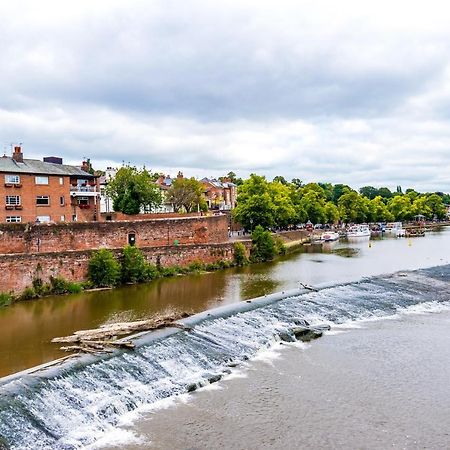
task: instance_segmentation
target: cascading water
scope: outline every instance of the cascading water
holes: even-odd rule
[[[273,344],[281,333],[293,326],[296,319],[303,318],[312,324],[327,323],[331,325],[380,318],[415,310],[430,311],[450,308],[450,265],[407,273],[369,279],[360,282],[336,286],[286,299],[261,308],[239,313],[226,318],[212,318],[204,321],[189,331],[179,331],[167,337],[137,348],[134,352],[126,352],[85,365],[62,367],[54,377],[33,376],[33,382],[16,379],[0,387],[0,449],[3,442],[12,449],[75,449],[94,442],[116,426],[123,415],[140,407],[187,391],[190,386],[200,385],[219,378],[231,361],[237,363],[252,357],[260,350]]]

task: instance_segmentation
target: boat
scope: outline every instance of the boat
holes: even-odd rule
[[[336,232],[330,231],[328,232],[326,232],[321,235],[321,241],[326,242],[330,242],[339,240],[340,235]]]
[[[402,228],[402,223],[400,222],[390,222],[392,223],[387,223],[386,226],[385,233],[388,235],[393,235],[396,237],[404,237],[406,233],[406,230]]]
[[[370,237],[371,233],[368,225],[362,224],[364,225],[355,225],[349,228],[347,232],[347,237]]]

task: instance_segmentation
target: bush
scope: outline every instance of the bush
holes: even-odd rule
[[[281,255],[285,255],[287,251],[286,245],[280,237],[276,237],[274,240],[276,254]]]
[[[261,262],[271,260],[276,255],[276,250],[274,240],[270,232],[265,230],[259,225],[253,230],[252,236],[252,244],[251,257],[252,261],[257,262]]]
[[[75,294],[75,293],[79,293],[83,290],[83,286],[79,283],[73,282],[67,282],[66,288],[68,293]]]
[[[205,269],[205,265],[200,261],[193,261],[188,267],[189,271],[193,272],[197,272],[201,271]]]
[[[246,249],[243,243],[237,241],[234,245],[234,260],[236,265],[241,266],[242,266],[248,263],[248,259],[246,255]]]
[[[160,271],[159,271],[157,266],[152,264],[147,264],[146,267],[146,279],[149,281],[158,278],[160,275]]]
[[[89,262],[88,269],[88,276],[93,285],[97,287],[108,287],[113,286],[118,283],[121,274],[120,271],[120,265],[110,250],[104,249],[100,249],[92,255]]]
[[[60,277],[50,277],[50,279],[51,293],[59,295],[59,294],[63,294],[68,292],[68,283],[64,278]]]
[[[124,249],[121,262],[121,274],[122,282],[127,283],[135,283],[147,281],[149,276],[148,265],[143,254],[141,250],[136,247],[127,245]]]
[[[27,287],[22,293],[20,296],[20,299],[23,300],[28,300],[33,299],[39,297],[39,296],[35,291],[33,287]]]
[[[13,302],[14,298],[12,294],[6,293],[0,293],[0,307],[4,306],[8,306]]]

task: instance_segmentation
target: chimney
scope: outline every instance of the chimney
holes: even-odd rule
[[[23,155],[22,150],[20,146],[14,146],[14,149],[12,157],[16,162],[23,162]]]
[[[177,178],[183,178],[183,174],[180,170],[177,175]]]

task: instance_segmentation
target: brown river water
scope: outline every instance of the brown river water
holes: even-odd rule
[[[314,285],[326,282],[340,282],[356,280],[360,277],[450,263],[450,227],[441,231],[428,234],[425,238],[403,239],[387,238],[383,240],[333,243],[322,246],[313,244],[271,263],[250,265],[244,268],[229,269],[207,274],[194,275],[158,280],[145,285],[128,286],[108,291],[88,292],[74,295],[49,297],[15,304],[9,307],[0,308],[0,377],[67,355],[57,345],[50,342],[53,337],[68,335],[78,330],[93,328],[108,322],[146,318],[169,309],[196,312],[211,308],[218,305],[236,302],[270,293],[299,287],[299,282]],[[346,252],[351,248],[355,252]]]

